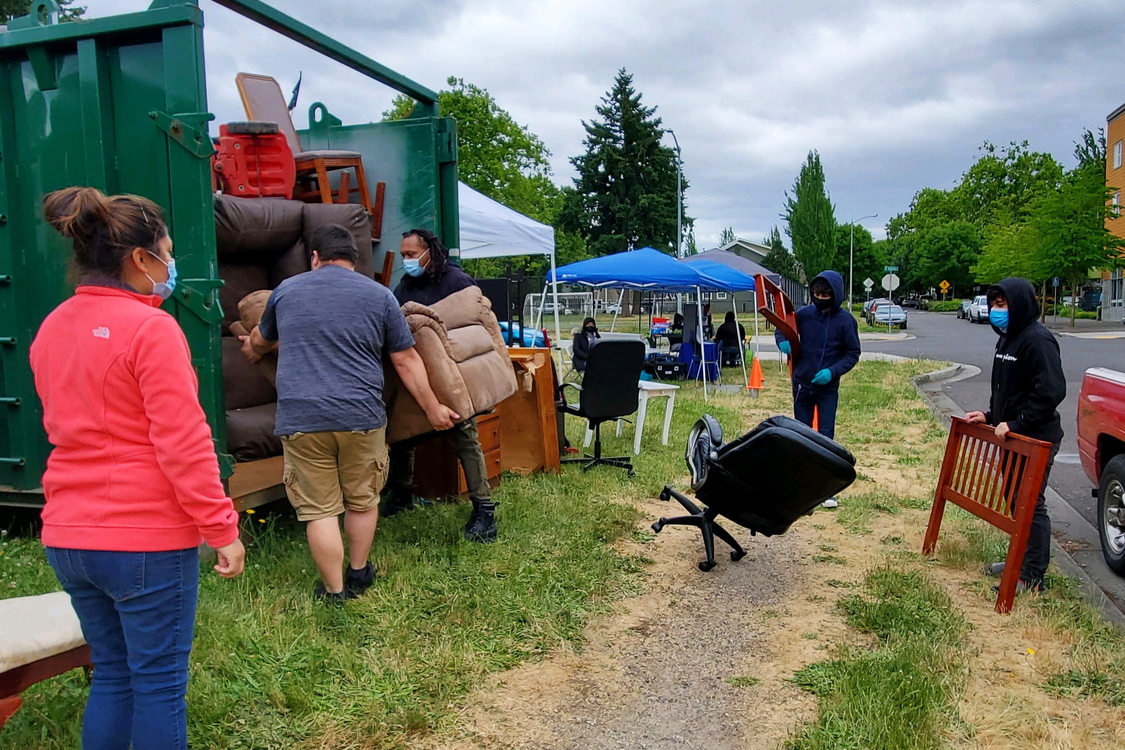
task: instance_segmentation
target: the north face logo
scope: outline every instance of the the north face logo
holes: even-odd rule
[[[110,330],[106,327],[102,326],[92,330],[93,336],[104,339],[110,339]]]

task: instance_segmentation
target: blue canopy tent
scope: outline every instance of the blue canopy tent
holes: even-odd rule
[[[609,255],[569,264],[557,269],[551,282],[556,286],[560,283],[576,284],[593,288],[625,289],[668,292],[695,292],[702,312],[702,289],[726,291],[753,289],[753,278],[714,263],[686,264],[649,246],[641,249]],[[703,338],[702,320],[701,314],[698,318],[700,342]],[[707,383],[704,377],[704,394],[707,398]]]
[[[730,266],[712,261],[689,258],[682,262],[694,270],[714,288],[732,293],[732,310],[735,315],[735,322],[737,327],[737,307],[734,300],[733,293],[740,291],[754,291],[756,287],[754,278]],[[739,349],[739,359],[743,372],[743,383],[748,384],[745,359],[741,343]],[[757,313],[755,310],[755,338],[758,334]]]

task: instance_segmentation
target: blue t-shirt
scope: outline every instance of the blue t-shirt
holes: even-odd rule
[[[279,342],[279,358],[276,381],[278,400],[275,435],[288,435],[298,432],[359,431],[382,428],[388,419],[382,397],[384,382],[383,355],[411,348],[415,342],[397,302],[390,291],[372,279],[340,266],[329,265],[284,280],[271,294],[258,329],[264,339]]]

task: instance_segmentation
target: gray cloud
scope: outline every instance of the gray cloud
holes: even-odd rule
[[[839,221],[878,211],[880,218],[862,222],[879,236],[884,221],[904,209],[921,186],[949,187],[971,163],[982,141],[1025,140],[1067,163],[1082,128],[1103,126],[1105,115],[1125,100],[1125,88],[1112,72],[1119,49],[1119,3],[1109,0],[916,0],[862,0],[846,3],[713,0],[652,2],[585,0],[440,0],[433,2],[342,0],[274,0],[275,6],[435,90],[452,74],[488,88],[501,104],[548,143],[557,180],[566,185],[572,173],[568,158],[581,151],[582,119],[590,119],[619,66],[629,68],[644,99],[678,135],[691,187],[687,197],[701,245],[714,244],[725,225],[751,239],[760,239],[778,220],[784,197],[809,149],[819,149]],[[222,121],[243,116],[232,80],[238,70],[272,73],[286,90],[303,69],[302,105],[320,100],[345,121],[376,120],[392,99],[392,92],[204,0],[209,105]],[[145,0],[103,0],[90,4],[97,15],[143,9]]]

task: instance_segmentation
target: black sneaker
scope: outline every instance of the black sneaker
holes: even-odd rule
[[[345,601],[356,598],[356,594],[349,590],[347,586],[340,592],[332,593],[328,592],[323,583],[319,583],[314,590],[314,598],[327,604],[338,605],[342,605]]]
[[[1038,593],[1042,593],[1044,589],[1044,585],[1042,580],[1034,581],[1030,581],[1020,578],[1017,583],[1015,594],[1018,595],[1029,592]],[[992,586],[992,591],[999,594],[999,584]]]
[[[377,569],[372,563],[368,562],[363,569],[353,569],[348,567],[345,572],[344,581],[345,589],[357,596],[363,594],[373,583],[377,573]]]
[[[1000,561],[989,564],[985,567],[984,571],[988,576],[995,577],[1001,577],[1006,566],[1006,561]]]

